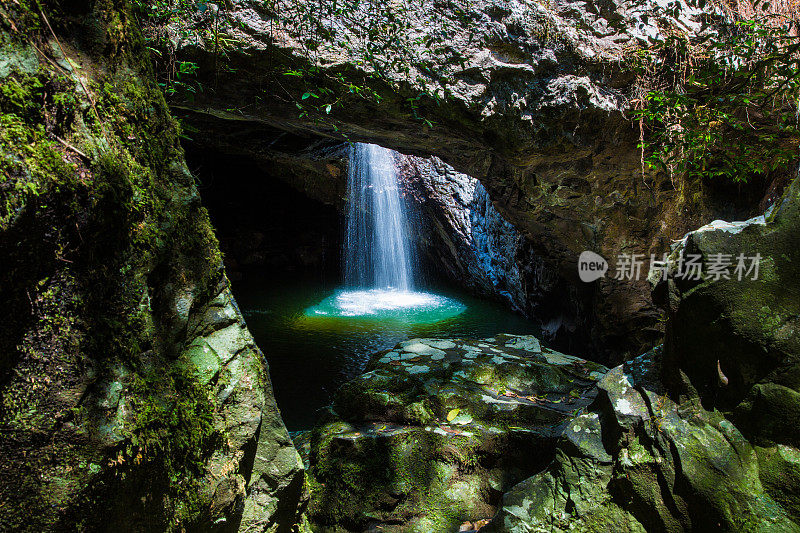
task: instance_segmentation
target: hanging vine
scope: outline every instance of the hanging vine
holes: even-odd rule
[[[402,96],[406,111],[424,126],[433,127],[435,123],[423,113],[423,103],[434,105],[450,95],[446,88],[447,73],[433,57],[448,57],[453,61],[463,61],[449,45],[454,35],[466,32],[472,23],[469,0],[462,0],[463,7],[450,2],[445,11],[435,2],[416,0],[346,0],[299,2],[284,0],[264,0],[260,14],[269,24],[269,36],[272,41],[272,87],[295,104],[300,118],[324,122],[337,131],[336,110],[345,107],[354,98],[380,104],[383,98],[380,91]],[[198,82],[199,66],[194,62],[176,60],[175,43],[179,41],[199,43],[206,50],[213,51],[215,80],[222,68],[230,69],[229,54],[239,51],[242,43],[235,37],[240,26],[231,16],[231,7],[225,2],[218,4],[185,0],[136,1],[136,11],[145,30],[161,76],[161,83],[167,95],[191,99],[193,94],[209,89]],[[338,54],[347,57],[348,67],[333,69],[320,67],[322,59]],[[412,25],[415,20],[426,20],[424,32]]]
[[[800,41],[797,37],[797,21],[790,16],[769,11],[769,4],[760,4],[749,19],[730,13],[737,20],[716,34],[697,40],[676,33],[651,48],[636,53],[636,67],[639,72],[638,96],[634,99],[635,117],[641,129],[642,164],[667,171],[673,177],[689,181],[716,179],[743,182],[787,169],[797,160],[800,131],[798,124],[798,103],[800,99]]]

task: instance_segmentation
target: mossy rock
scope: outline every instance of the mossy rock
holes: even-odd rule
[[[588,406],[596,394],[595,381],[607,371],[603,366],[542,347],[537,338],[528,336],[498,335],[490,339],[412,339],[372,357],[365,373],[343,386],[337,394],[330,415],[312,431],[309,462],[312,481],[311,519],[321,528],[360,530],[373,526],[392,531],[455,531],[464,522],[490,518],[501,494],[519,480],[543,467],[553,452],[554,443],[573,414]]]
[[[573,419],[559,442],[555,458],[545,470],[520,483],[504,495],[501,509],[486,528],[487,532],[568,531],[748,531],[800,531],[796,518],[796,491],[792,482],[797,473],[797,450],[788,447],[754,448],[734,425],[719,412],[706,412],[698,402],[686,402],[679,405],[657,391],[663,387],[653,382],[642,362],[657,369],[657,362],[647,355],[613,369],[602,379],[618,385],[602,384],[598,399],[589,410]]]
[[[38,3],[22,0],[3,5],[0,20],[0,256],[0,296],[6,311],[0,328],[0,453],[2,468],[0,529],[12,531],[87,531],[117,529],[133,531],[203,530],[233,526],[242,516],[247,497],[258,495],[264,504],[258,520],[287,528],[302,521],[297,514],[303,498],[303,470],[274,403],[264,358],[253,342],[234,303],[223,271],[218,243],[183,156],[178,128],[153,77],[148,50],[125,1]]]
[[[800,386],[800,285],[796,282],[800,275],[800,179],[794,179],[767,218],[762,217],[743,223],[713,224],[687,235],[672,254],[700,254],[704,265],[721,256],[731,258],[735,267],[739,254],[749,257],[760,255],[757,279],[753,279],[753,274],[716,279],[710,275],[696,281],[685,280],[673,274],[661,284],[669,306],[663,368],[665,383],[673,395],[685,398],[698,397],[706,410],[718,409],[726,413],[749,438],[763,445],[778,442],[798,446],[800,435],[792,426],[793,409]]]

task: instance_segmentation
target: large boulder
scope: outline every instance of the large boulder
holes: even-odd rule
[[[312,432],[309,455],[313,489],[310,516],[319,528],[361,530],[371,526],[386,531],[453,531],[466,521],[479,522],[493,516],[499,496],[517,482],[541,469],[552,456],[553,444],[575,412],[580,412],[597,394],[594,384],[607,370],[602,366],[543,347],[535,336],[498,335],[490,339],[412,339],[372,357],[366,373],[344,385],[337,394],[331,412]]]

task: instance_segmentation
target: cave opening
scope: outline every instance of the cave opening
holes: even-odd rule
[[[295,156],[261,160],[193,142],[185,142],[187,160],[198,181],[198,190],[215,228],[234,295],[251,332],[267,360],[278,406],[290,432],[311,429],[324,409],[333,402],[338,387],[363,372],[371,355],[413,338],[489,338],[499,333],[540,334],[539,325],[513,310],[507,299],[478,290],[451,262],[460,260],[453,244],[441,242],[453,228],[443,228],[442,217],[448,208],[426,199],[420,171],[410,172],[408,156],[392,153],[406,199],[411,207],[406,223],[415,243],[414,265],[418,268],[417,293],[447,303],[435,313],[426,308],[413,316],[403,311],[377,317],[319,316],[318,309],[341,294],[344,279],[342,250],[345,244],[348,194],[346,190],[347,145],[316,147],[312,153],[291,147],[291,140],[283,140]],[[474,264],[476,270],[487,269],[489,265]],[[442,248],[453,249],[447,254],[440,253]]]

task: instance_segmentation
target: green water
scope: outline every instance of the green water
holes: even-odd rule
[[[499,303],[482,300],[466,294],[449,290],[435,290],[423,295],[418,293],[374,294],[348,294],[334,286],[312,281],[267,280],[250,273],[245,279],[233,283],[234,293],[257,343],[266,355],[278,405],[290,431],[309,429],[316,421],[319,410],[331,402],[333,394],[341,384],[361,373],[370,355],[413,337],[489,337],[498,333],[537,334],[539,330],[535,324],[512,312]]]

